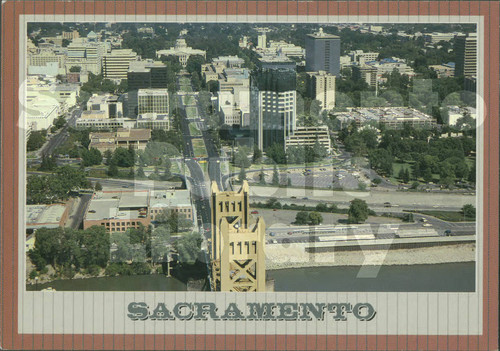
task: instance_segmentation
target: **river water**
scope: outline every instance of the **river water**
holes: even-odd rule
[[[316,267],[276,270],[267,272],[267,277],[275,280],[275,291],[316,291],[320,292],[335,291],[355,291],[434,292],[438,291],[447,292],[471,292],[475,290],[475,263],[470,261],[465,263],[453,263],[426,265],[382,266],[375,278],[357,278],[361,268],[355,266],[339,267]],[[127,276],[81,279],[55,281],[50,283],[27,287],[28,290],[40,290],[49,286],[59,291],[186,291],[186,285],[175,278],[168,278],[163,275],[143,275],[141,276]]]

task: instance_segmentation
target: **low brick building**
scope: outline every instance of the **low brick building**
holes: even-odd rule
[[[134,129],[120,128],[113,132],[102,132],[90,133],[89,137],[90,141],[89,148],[95,148],[102,152],[109,150],[114,151],[117,147],[127,148],[131,147],[136,150],[144,150],[151,137],[151,129]]]
[[[148,215],[149,193],[148,189],[141,191],[107,191],[95,193],[90,201],[85,213],[83,224],[84,230],[94,225],[103,226],[110,232],[124,232],[130,228],[137,228],[141,225],[148,226],[151,221]]]

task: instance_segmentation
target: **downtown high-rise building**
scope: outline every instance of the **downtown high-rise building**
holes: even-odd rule
[[[295,63],[285,58],[275,58],[273,59],[261,60],[261,65],[253,74],[251,78],[250,107],[250,126],[253,130],[254,140],[259,149],[264,150],[276,143],[285,146],[285,140],[292,135],[296,127],[296,103],[297,99],[296,86],[296,76]]]
[[[121,49],[117,50],[112,50],[111,53],[104,55],[102,64],[103,78],[110,79],[116,81],[120,81],[123,79],[127,79],[127,75],[131,62],[137,60],[137,54],[130,49]]]
[[[308,95],[313,99],[318,100],[321,104],[321,110],[329,110],[335,107],[335,76],[323,71],[318,72],[307,72],[307,85]]]
[[[149,113],[165,114],[168,115],[169,111],[169,97],[167,89],[138,89],[138,115]]]
[[[470,33],[467,35],[457,36],[454,49],[456,57],[455,64],[455,76],[474,77],[477,75],[477,33]]]
[[[325,33],[321,28],[317,33],[306,35],[305,47],[306,45],[306,71],[310,72],[325,71],[335,76],[339,76],[340,70],[340,36]]]
[[[138,114],[138,91],[141,89],[167,89],[167,66],[161,62],[155,61],[132,61],[127,74],[128,98],[128,113],[129,117],[136,117]]]

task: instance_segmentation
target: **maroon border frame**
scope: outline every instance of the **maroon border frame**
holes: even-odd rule
[[[31,1],[7,0],[2,10],[2,47],[1,134],[1,174],[0,307],[0,347],[7,349],[172,349],[258,349],[299,349],[316,350],[340,348],[348,350],[371,349],[459,349],[492,350],[498,348],[498,227],[499,143],[499,3],[492,1],[319,1],[234,1],[207,0],[175,1],[133,0],[63,1],[37,0]],[[135,10],[142,14],[228,15],[313,15],[320,14],[333,16],[346,15],[478,15],[483,17],[485,30],[484,85],[485,118],[484,123],[484,210],[483,329],[481,335],[386,335],[382,336],[370,335],[141,335],[18,334],[18,273],[17,269],[18,249],[17,234],[18,230],[17,213],[19,191],[17,186],[19,146],[18,116],[19,58],[19,46],[18,37],[21,14],[136,14]]]

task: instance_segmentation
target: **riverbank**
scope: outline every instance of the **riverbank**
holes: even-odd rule
[[[452,245],[409,249],[380,250],[348,251],[310,253],[305,251],[305,244],[271,245],[266,245],[266,270],[275,270],[293,268],[318,267],[331,266],[360,266],[367,265],[371,266],[388,265],[413,265],[434,264],[468,262],[472,262],[476,260],[475,244],[469,243],[465,244],[456,244]]]

